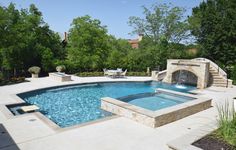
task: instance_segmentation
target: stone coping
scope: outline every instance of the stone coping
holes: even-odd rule
[[[139,107],[113,98],[107,97],[102,98],[101,105],[102,109],[131,119],[149,126],[155,128],[180,119],[211,107],[211,101],[212,99],[189,94],[168,90],[158,88],[160,89],[155,90],[159,92],[164,92],[181,96],[185,96],[195,98],[194,100],[173,106],[154,111],[153,111]]]
[[[120,80],[116,81],[115,80],[113,81],[91,81],[87,82],[75,83],[69,82],[65,84],[61,85],[53,85],[48,87],[44,87],[35,89],[29,90],[23,92],[12,94],[11,97],[20,102],[23,102],[21,101],[25,102],[24,101],[17,95],[29,92],[33,92],[43,90],[48,90],[56,88],[61,88],[80,85],[98,84],[105,83],[120,83],[125,82],[123,83],[130,82],[141,82],[139,83],[146,82],[151,82],[154,80],[149,79],[151,80],[140,81],[136,80],[134,81],[124,80],[118,81]]]
[[[193,64],[198,63],[200,63],[205,64],[210,62],[204,61],[202,61],[191,59],[192,60],[188,59],[168,59],[167,61],[178,62],[180,63],[183,62],[195,63]]]
[[[59,77],[72,76],[64,73],[56,72],[52,72],[48,74],[50,75],[54,75]]]
[[[48,118],[40,112],[38,111],[33,112],[29,113],[22,114],[20,115],[16,115],[12,114],[12,113],[7,107],[7,105],[11,105],[18,104],[18,103],[16,103],[12,104],[0,105],[0,111],[4,114],[7,119],[22,118],[26,116],[30,116],[32,115],[36,116],[41,120],[49,127],[53,130],[57,132],[61,132],[66,131],[77,128],[82,127],[87,125],[91,125],[99,122],[103,122],[104,121],[113,119],[118,117],[120,116],[115,115],[106,117],[91,121],[79,124],[67,127],[62,128],[57,124]],[[19,104],[23,104],[21,103],[19,103]]]

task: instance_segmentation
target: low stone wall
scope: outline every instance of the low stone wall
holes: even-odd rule
[[[71,81],[71,76],[66,74],[60,73],[54,72],[56,73],[49,73],[49,77],[57,81],[63,82],[67,81]]]
[[[101,108],[107,111],[111,112],[115,114],[129,118],[135,121],[143,124],[153,128],[161,126],[166,124],[183,118],[211,107],[211,99],[208,98],[198,97],[194,95],[180,93],[180,92],[170,92],[176,94],[179,94],[183,96],[190,96],[195,98],[197,99],[174,106],[154,111],[149,110],[123,102],[119,100],[108,97],[105,97],[101,99]],[[158,90],[161,91],[169,92],[171,91],[167,90]]]
[[[155,120],[154,116],[150,115],[147,114],[149,114],[148,110],[144,110],[143,108],[140,108],[136,106],[128,104],[124,102],[120,101],[119,100],[108,97],[103,97],[101,103],[101,108],[109,112],[111,112],[118,115],[123,116],[146,125],[154,128],[155,126]]]

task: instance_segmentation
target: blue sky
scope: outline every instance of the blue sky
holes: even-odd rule
[[[144,5],[148,7],[155,3],[169,3],[171,2],[174,6],[178,6],[183,7],[187,9],[186,15],[190,15],[192,8],[199,5],[202,0],[65,0],[6,0],[0,0],[0,5],[7,6],[11,2],[16,4],[17,8],[28,8],[31,3],[35,4],[43,14],[44,21],[48,23],[51,29],[57,32],[67,32],[73,19],[79,16],[89,15],[93,18],[99,19],[102,23],[102,25],[106,25],[108,30],[109,34],[115,35],[118,38],[134,38],[138,35],[132,35],[128,34],[133,30],[127,23],[130,16],[143,16],[142,11],[144,10],[140,7]]]

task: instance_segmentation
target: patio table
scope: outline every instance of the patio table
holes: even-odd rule
[[[122,70],[107,70],[108,76],[110,76],[114,78],[120,76],[120,75],[122,72]]]

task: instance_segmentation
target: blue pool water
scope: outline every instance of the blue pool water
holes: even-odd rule
[[[156,88],[161,88],[183,92],[188,92],[196,87],[186,86],[186,89],[179,89],[174,86],[175,85],[165,84],[161,82],[120,82],[118,83],[104,83],[90,84],[71,86],[56,88],[41,90],[19,94],[18,96],[20,97],[28,103],[37,105],[40,109],[40,112],[53,121],[61,127],[66,127],[94,120],[105,117],[111,115],[111,113],[101,110],[100,107],[101,101],[99,100],[103,97],[108,97],[117,98],[139,93],[154,92]]]
[[[185,96],[175,95],[174,95],[170,93],[163,92],[160,92],[156,93],[148,93],[132,95],[124,97],[119,98],[120,100],[137,106],[150,110],[155,111],[161,109],[179,104],[195,99],[195,98]]]

